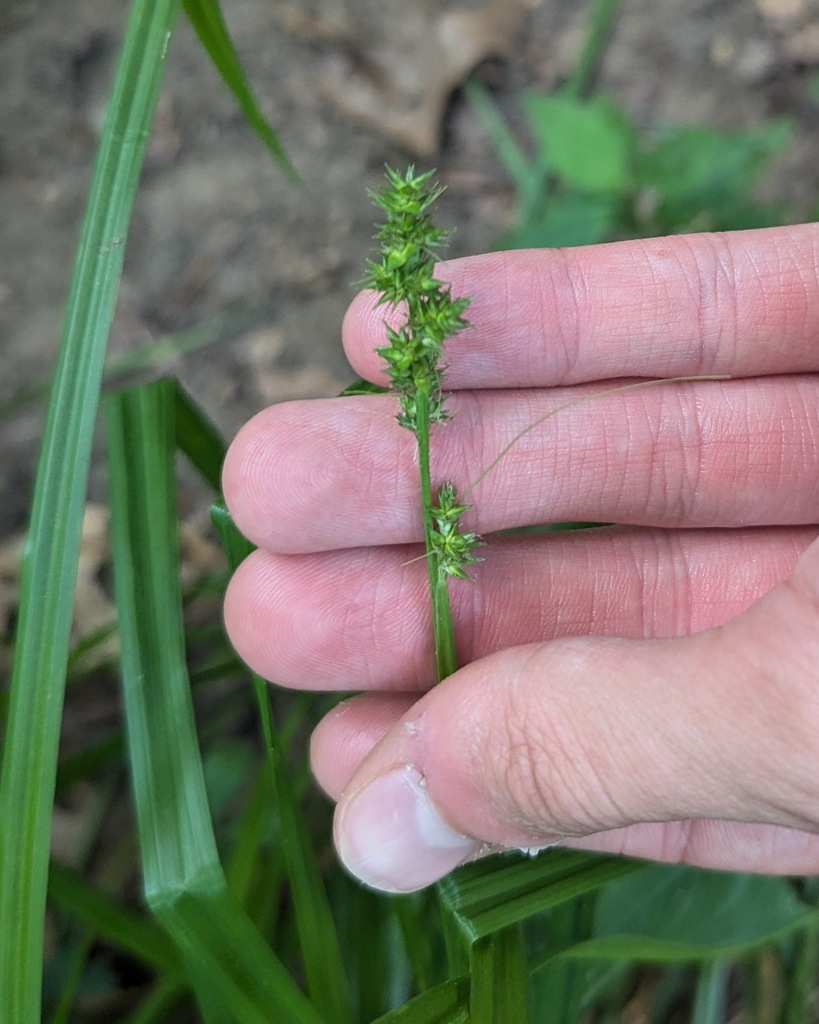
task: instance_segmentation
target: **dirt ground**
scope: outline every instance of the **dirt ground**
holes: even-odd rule
[[[513,197],[508,181],[457,85],[474,67],[519,130],[522,90],[551,88],[564,77],[578,49],[592,3],[571,0],[333,0],[230,0],[224,10],[252,84],[307,186],[300,192],[287,181],[251,132],[182,18],[172,45],[161,102],[129,241],[112,349],[118,353],[225,315],[224,339],[169,365],[229,436],[256,409],[283,398],[335,394],[351,377],[339,345],[339,325],[369,246],[374,216],[364,190],[378,185],[384,163],[434,165],[449,187],[441,217],[459,226],[451,252],[458,255],[487,249],[509,223]],[[0,0],[0,346],[5,366],[0,378],[0,541],[19,531],[25,522],[43,412],[42,403],[9,409],[27,386],[46,377],[52,369],[74,251],[127,7],[119,0]],[[797,141],[769,179],[768,193],[786,202],[795,221],[806,217],[819,196],[819,168],[815,155],[819,107],[809,88],[819,69],[819,0],[624,0],[599,81],[647,130],[663,121],[744,128],[787,113],[795,121]],[[92,495],[101,494],[102,469],[93,473]]]

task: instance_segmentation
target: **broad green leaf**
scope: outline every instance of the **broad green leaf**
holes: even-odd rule
[[[378,1018],[373,1024],[471,1024],[468,1006],[470,985],[468,976],[449,980],[422,993],[400,1007]]]
[[[560,849],[546,850],[535,858],[512,854],[477,861],[457,869],[438,884],[443,904],[455,918],[470,944],[497,931],[604,886],[622,877],[646,869],[642,862]]]
[[[498,242],[496,249],[507,249],[565,247],[593,244],[609,239],[617,222],[621,201],[619,196],[607,194],[574,193],[551,195],[541,216],[521,223]]]
[[[275,1020],[293,1024],[319,1024],[319,1015],[266,944],[228,890],[216,850],[198,746],[185,656],[174,487],[176,388],[172,381],[162,381],[107,397],[105,404],[106,437],[108,450],[115,592],[120,629],[126,726],[146,899],[180,951],[205,1020],[234,1020],[254,1024]]]
[[[292,180],[298,181],[298,176],[274,129],[262,112],[245,76],[239,56],[231,39],[218,0],[183,0],[184,11],[217,70],[232,93],[248,122],[280,166]]]
[[[584,102],[566,95],[549,96],[531,93],[524,100],[527,116],[544,162],[564,183],[580,191],[622,194],[631,187],[633,157],[635,142],[632,126],[621,110],[610,101],[602,97]]]
[[[4,923],[0,933],[0,1021],[29,1022],[40,1020],[41,979],[50,828],[75,579],[94,428],[109,330],[112,320],[132,206],[161,81],[164,62],[178,7],[177,0],[135,0],[129,19],[92,182],[71,287],[37,475],[22,575],[17,641],[0,782],[0,820],[14,825],[0,830],[0,901]]]
[[[702,871],[684,866],[651,865],[632,877],[620,879],[609,884],[599,897],[595,922],[595,937],[564,952],[562,956],[573,957],[654,961],[713,960],[736,955],[800,929],[819,927],[819,913],[799,901],[787,879]]]
[[[792,135],[789,123],[781,120],[759,128],[735,132],[725,132],[701,127],[670,129],[659,143],[639,159],[637,175],[639,186],[656,200],[655,220],[659,229],[679,231],[692,226],[707,229],[730,226],[730,218],[736,219],[743,210],[747,221],[754,208],[744,197],[747,190],[759,176],[772,156],[784,148]],[[701,220],[709,212],[712,218]]]

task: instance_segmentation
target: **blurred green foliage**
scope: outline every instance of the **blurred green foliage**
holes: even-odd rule
[[[755,128],[727,132],[707,127],[664,126],[654,132],[641,132],[626,111],[607,95],[584,98],[566,92],[549,95],[531,92],[522,99],[532,150],[527,153],[512,136],[487,92],[473,84],[468,88],[470,99],[516,189],[517,203],[513,227],[498,243],[499,248],[574,246],[630,237],[643,237],[692,231],[720,231],[781,224],[787,215],[783,206],[761,203],[752,190],[774,157],[787,147],[792,133],[788,120],[780,120]]]

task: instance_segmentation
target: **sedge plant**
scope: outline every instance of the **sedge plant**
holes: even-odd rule
[[[628,948],[635,960],[660,958],[674,946],[671,959],[701,961],[703,965],[695,984],[693,1018],[697,1024],[719,1024],[729,976],[724,955],[732,923],[726,918],[721,926],[722,957],[698,945],[704,905],[711,891],[711,906],[736,899],[748,906],[747,886],[769,890],[764,899],[782,915],[783,931],[815,928],[815,912],[798,906],[783,880],[716,875],[660,865],[651,868],[634,861],[552,849],[531,860],[516,855],[474,862],[455,871],[438,885],[451,979],[466,974],[470,983],[462,1006],[471,1022],[579,1021],[588,1005],[586,964]],[[371,196],[386,217],[376,236],[379,243],[377,259],[369,261],[365,284],[380,294],[378,304],[390,307],[384,326],[386,344],[377,347],[398,403],[397,422],[416,436],[418,454],[420,500],[431,601],[438,680],[458,669],[447,580],[469,578],[468,569],[478,561],[479,536],[460,527],[469,495],[521,439],[549,419],[574,406],[638,389],[726,379],[715,375],[649,379],[580,394],[554,407],[515,435],[471,483],[457,487],[451,480],[434,485],[430,454],[432,431],[447,420],[445,342],[469,325],[463,317],[471,299],[452,295],[450,286],[434,278],[435,262],[449,234],[432,223],[431,208],[444,189],[433,182],[434,171],[418,174],[412,166],[402,174],[388,167],[385,188]],[[682,891],[700,907],[689,920],[656,920],[656,933],[646,946],[627,938],[630,917],[635,913],[641,920],[667,904],[666,893]],[[657,890],[647,904],[640,895],[649,879]],[[549,937],[541,947],[539,933],[545,927]],[[610,943],[606,933],[610,926],[617,937]],[[749,925],[744,912],[739,932]],[[741,941],[728,954],[739,953]]]
[[[461,518],[470,507],[459,501],[455,484],[449,481],[440,484],[433,495],[430,453],[430,426],[448,420],[444,390],[444,343],[469,325],[463,316],[471,299],[453,297],[450,286],[433,277],[436,261],[450,233],[433,223],[430,210],[444,189],[433,181],[434,171],[418,174],[411,165],[403,175],[387,167],[387,185],[372,197],[386,217],[377,234],[379,259],[369,261],[364,284],[380,294],[379,303],[402,310],[405,318],[398,328],[385,324],[387,343],[376,350],[386,363],[388,376],[399,403],[398,423],[416,436],[418,453],[421,507],[431,600],[437,673],[440,681],[458,668],[448,586],[448,578],[468,579],[467,568],[481,559],[474,552],[481,542],[477,534],[461,529]]]

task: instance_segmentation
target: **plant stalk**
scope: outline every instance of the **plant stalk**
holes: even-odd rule
[[[433,500],[431,480],[429,435],[430,427],[428,391],[419,387],[416,398],[417,420],[417,442],[419,463],[420,493],[432,618],[437,677],[439,682],[456,671],[458,667],[455,643],[454,628],[445,574],[440,570],[438,557],[432,544],[432,535],[434,528],[432,512]]]

